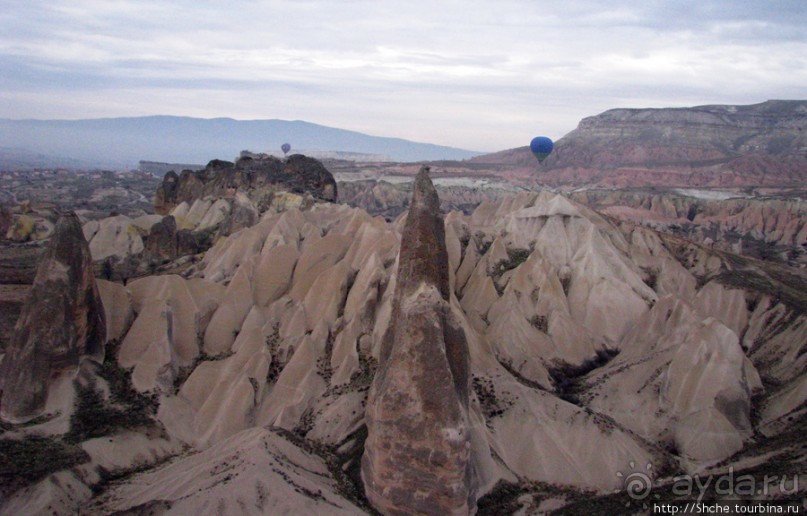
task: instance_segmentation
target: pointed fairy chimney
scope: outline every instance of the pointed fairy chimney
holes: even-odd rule
[[[469,358],[464,332],[452,316],[449,304],[449,272],[443,220],[440,215],[438,195],[428,175],[429,167],[422,167],[414,183],[414,192],[401,243],[396,290],[394,294],[392,320],[382,344],[379,366],[370,391],[366,411],[368,432],[361,469],[368,500],[383,514],[469,514],[475,511],[477,477],[471,450],[468,410],[470,385]]]
[[[71,212],[59,218],[56,229],[38,266],[34,282],[23,306],[4,360],[0,364],[0,419],[17,423],[28,421],[40,415],[44,410],[51,381],[62,373],[76,371],[83,357],[103,360],[106,330],[105,315],[93,273],[91,256],[78,217]]]

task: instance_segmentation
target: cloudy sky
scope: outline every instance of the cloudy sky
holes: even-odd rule
[[[374,134],[485,151],[524,146],[536,133],[558,138],[575,127],[581,118],[615,107],[654,107],[756,103],[770,98],[807,99],[807,0],[612,0],[606,3],[599,0],[400,1],[368,0],[243,0],[216,2],[209,0],[0,0],[0,118],[69,119],[166,114],[213,118],[302,120]]]

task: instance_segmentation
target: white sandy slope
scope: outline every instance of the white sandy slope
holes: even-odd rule
[[[261,428],[252,428],[235,435],[202,452],[178,459],[152,472],[141,474],[108,492],[92,506],[92,512],[109,513],[124,511],[145,511],[154,514],[217,514],[226,515],[249,514],[361,514],[360,509],[336,493],[336,484],[322,458],[301,449],[274,432]]]

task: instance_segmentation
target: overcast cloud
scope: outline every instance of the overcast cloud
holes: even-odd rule
[[[297,119],[374,134],[485,151],[524,146],[535,133],[558,138],[574,128],[581,118],[615,107],[667,107],[716,103],[747,104],[774,98],[807,98],[807,7],[805,0],[637,1],[565,1],[506,0],[500,1],[272,1],[250,0],[223,2],[204,1],[0,0],[0,118],[88,118],[161,114],[246,119]]]

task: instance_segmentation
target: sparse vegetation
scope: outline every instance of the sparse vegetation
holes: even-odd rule
[[[132,476],[138,473],[154,469],[174,459],[177,455],[168,455],[154,462],[146,462],[134,464],[130,467],[111,470],[99,465],[96,469],[99,477],[99,481],[91,486],[94,495],[98,495],[106,490],[113,483]]]
[[[535,328],[544,333],[548,333],[548,318],[544,315],[535,314],[530,320],[530,322]]]
[[[487,423],[490,427],[490,420],[494,418],[502,416],[514,403],[514,401],[509,393],[503,393],[497,395],[492,380],[487,377],[473,376],[472,385]]]
[[[477,501],[477,514],[480,516],[496,516],[504,514],[512,514],[518,511],[523,505],[518,501],[522,495],[526,494],[524,488],[518,484],[500,480],[491,491]]]
[[[471,238],[470,234],[466,232],[467,233],[464,233],[459,236],[459,240],[461,247],[461,254],[463,258],[465,256],[465,252],[469,243],[471,239]]]
[[[266,337],[266,344],[272,359],[269,367],[267,373],[266,381],[267,385],[275,384],[286,363],[281,361],[278,352],[280,341],[279,328],[279,324],[275,324],[272,333]]]
[[[362,426],[344,441],[353,443],[346,451],[343,446],[328,446],[301,437],[293,432],[280,428],[271,428],[276,432],[300,448],[323,459],[331,475],[336,482],[337,492],[342,496],[371,515],[381,515],[370,504],[365,494],[363,481],[361,480],[360,471],[361,458],[364,450],[364,443],[367,437],[367,426]],[[337,448],[344,449],[340,454]]]
[[[98,367],[97,374],[108,383],[110,394],[107,401],[97,389],[93,381],[83,383],[78,379],[74,381],[77,397],[75,410],[70,419],[70,429],[64,437],[66,442],[77,443],[92,438],[110,434],[120,429],[129,429],[152,425],[158,402],[156,394],[143,394],[136,391],[131,385],[131,371],[121,368],[117,362],[119,343],[113,340],[108,345],[104,363]]]
[[[482,231],[477,231],[474,235],[474,240],[476,244],[479,256],[486,254],[493,242],[493,240],[488,238]]]
[[[729,495],[726,491],[726,475],[705,475],[701,477],[687,477],[679,482],[690,482],[692,487],[691,494],[681,494],[688,484],[678,484],[675,480],[654,486],[645,499],[637,500],[631,497],[627,491],[599,496],[583,493],[569,498],[570,504],[550,514],[562,515],[617,514],[634,514],[647,512],[645,505],[656,500],[662,500],[666,502],[691,502],[695,499],[705,502],[728,500],[742,504],[747,501],[758,502],[763,498],[757,498],[763,493],[755,492],[753,498],[745,501],[738,491]],[[791,489],[798,487],[792,480],[802,471],[802,464],[778,457],[758,466],[741,470],[733,470],[731,474],[734,478],[754,479],[752,484],[757,487],[763,486],[767,487],[766,478],[771,480],[776,488],[783,479],[789,479],[786,488]],[[667,477],[660,470],[657,477]],[[723,488],[716,488],[722,484]],[[670,466],[661,466],[666,469]]]
[[[89,456],[79,447],[65,443],[55,438],[29,436],[23,439],[0,439],[0,495],[7,495],[20,488],[37,481],[52,473],[89,461]]]
[[[323,379],[327,385],[330,385],[330,381],[332,377],[333,373],[331,365],[331,359],[333,350],[334,338],[331,332],[329,331],[325,346],[324,354],[317,359],[317,372]]]
[[[510,360],[504,360],[500,358],[498,360],[499,364],[503,367],[521,384],[533,389],[545,391],[546,389],[538,383],[529,379],[524,376],[515,368]]]
[[[516,268],[527,260],[532,252],[528,249],[507,249],[508,257],[508,261],[503,261],[497,264],[494,274],[494,278],[499,278],[507,272]]]
[[[190,365],[179,368],[174,379],[173,385],[175,394],[180,390],[182,386],[187,380],[193,372],[202,362],[211,361],[219,361],[230,357],[235,354],[231,350],[218,355],[212,356],[202,352],[196,357]]]
[[[659,270],[651,268],[643,268],[643,272],[646,274],[643,280],[647,286],[651,289],[655,291],[657,285],[658,279],[660,273]]]
[[[338,396],[350,392],[364,392],[368,391],[375,375],[377,367],[377,362],[374,357],[359,353],[359,369],[352,374],[348,383],[332,387],[326,392],[325,396]]]
[[[556,395],[565,400],[577,405],[581,405],[580,400],[578,396],[581,388],[580,379],[595,369],[602,367],[619,354],[619,350],[615,350],[607,348],[602,348],[597,350],[595,356],[584,361],[578,365],[574,365],[563,362],[556,362],[555,367],[551,368],[549,372],[555,386],[555,391]]]
[[[531,253],[531,249],[507,249],[509,259],[508,270],[513,269],[517,267],[526,261],[529,257]]]
[[[747,265],[740,268],[725,269],[713,279],[727,286],[741,288],[745,290],[760,292],[771,296],[774,302],[781,301],[796,313],[801,314],[807,313],[807,282],[802,278],[772,264],[768,264],[761,272]],[[735,257],[736,261],[748,262],[739,257]]]
[[[152,417],[156,410],[156,405],[151,398],[144,397],[135,403],[116,406],[109,403],[96,388],[93,382],[83,385],[77,380],[74,384],[77,396],[76,408],[70,419],[70,429],[64,437],[65,442],[78,443],[93,438],[111,434],[121,429],[127,429],[136,428],[153,424]]]
[[[292,432],[297,435],[301,438],[305,438],[309,431],[313,428],[315,421],[314,419],[316,414],[313,409],[309,406],[303,413],[300,418],[300,419],[293,429]]]
[[[570,487],[534,481],[524,481],[517,483],[500,480],[491,491],[477,501],[478,515],[483,516],[496,516],[506,514],[513,514],[526,507],[530,515],[535,511],[542,501],[550,499],[558,499],[570,502],[592,498],[596,496],[593,492],[583,491]],[[618,511],[608,513],[597,512],[587,514],[623,514]],[[566,514],[566,507],[555,513],[559,514]]]

